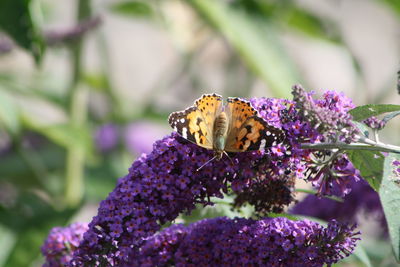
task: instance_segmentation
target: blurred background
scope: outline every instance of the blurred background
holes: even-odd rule
[[[395,0],[319,0],[218,0],[145,0],[141,1],[121,0],[28,0],[24,1],[0,0],[0,266],[40,266],[43,262],[39,249],[51,228],[77,221],[89,221],[96,213],[98,203],[112,191],[118,178],[125,175],[132,162],[142,153],[150,152],[154,141],[171,132],[166,119],[170,112],[184,109],[202,94],[215,92],[224,96],[257,97],[290,97],[291,86],[299,82],[306,88],[320,93],[327,89],[341,91],[353,99],[356,105],[371,103],[400,103],[396,87],[400,53],[400,2]],[[364,240],[367,254],[376,266],[394,266],[389,243],[372,235]],[[392,122],[381,137],[384,141],[398,145],[399,124]],[[351,257],[337,266],[365,266],[355,257]],[[232,215],[227,207],[219,211],[220,215]],[[206,216],[196,211],[193,216]]]

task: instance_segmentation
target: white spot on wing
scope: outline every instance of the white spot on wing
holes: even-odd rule
[[[266,131],[266,135],[268,136],[272,134],[271,133],[270,131]]]
[[[184,123],[185,121],[184,117],[183,119],[182,117],[180,120],[181,123]]]
[[[264,151],[265,150],[266,140],[264,139],[262,139],[261,142],[259,149],[259,150]]]
[[[175,131],[177,131],[177,127],[176,126],[172,129]]]
[[[187,128],[185,127],[183,128],[182,129],[182,137],[186,139],[187,139]]]

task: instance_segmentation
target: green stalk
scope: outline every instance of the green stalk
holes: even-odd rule
[[[301,148],[305,149],[320,150],[328,149],[351,150],[365,150],[385,152],[400,153],[400,147],[395,146],[381,143],[374,142],[373,140],[368,139],[368,143],[365,138],[362,142],[358,143],[349,143],[351,144],[343,143],[316,143],[312,144],[308,143],[301,144]]]
[[[72,60],[71,64],[72,72],[72,77],[68,97],[71,127],[78,129],[86,124],[87,117],[87,90],[80,85],[82,70],[82,64],[81,60],[83,41],[83,37],[80,37],[71,47]],[[84,166],[85,158],[84,149],[78,145],[71,144],[67,151],[66,163],[65,186],[65,204],[70,207],[75,207],[81,202],[84,190],[84,184],[83,180],[84,174]],[[90,16],[90,0],[78,0],[77,17],[78,22]]]
[[[104,83],[104,87],[106,95],[108,96],[111,102],[112,107],[111,114],[113,119],[118,121],[122,118],[123,110],[120,98],[118,96],[113,89],[113,78],[111,75],[112,71],[111,70],[111,63],[107,40],[106,40],[104,33],[105,32],[99,31],[97,38],[98,48],[100,54],[102,55],[101,60],[101,75],[105,78]]]

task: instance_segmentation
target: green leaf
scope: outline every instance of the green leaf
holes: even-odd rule
[[[151,17],[154,13],[153,9],[152,8],[148,3],[140,1],[124,1],[122,2],[118,2],[111,5],[110,9],[114,12],[121,15],[136,17]]]
[[[391,153],[386,157],[384,164],[384,170],[383,177],[379,193],[381,201],[387,222],[392,245],[393,250],[397,261],[400,262],[400,222],[399,218],[400,204],[400,174],[399,170],[400,166],[393,165],[395,161],[400,162],[400,155]]]
[[[0,244],[2,244],[2,248],[0,251],[0,266],[4,266],[6,260],[9,256],[11,250],[15,244],[16,240],[16,235],[11,231],[7,228],[0,225]]]
[[[219,217],[226,216],[230,218],[241,217],[250,218],[254,213],[254,209],[251,205],[246,205],[242,207],[238,210],[236,209],[232,209],[233,197],[226,194],[223,199],[218,198],[216,197],[212,197],[211,200],[214,204],[213,206],[206,206],[199,204],[197,205],[195,210],[191,211],[190,214],[181,214],[178,220],[183,220],[186,224],[195,222],[201,219],[210,218],[214,218]]]
[[[16,241],[6,261],[5,266],[32,266],[32,262],[40,255],[40,247],[48,234],[51,228],[55,226],[62,226],[76,213],[76,209],[68,209],[61,211],[55,209],[36,195],[32,193],[24,192],[17,201],[16,205],[11,209],[0,209],[0,220],[5,226],[16,234]]]
[[[396,112],[392,112],[384,116],[384,118],[382,120],[385,122],[387,122],[392,119],[399,115],[400,115],[400,111],[394,111]]]
[[[46,236],[47,231],[39,229],[34,229],[30,228],[30,229],[25,230],[18,233],[18,237],[16,242],[6,262],[6,266],[30,266],[34,259],[38,257],[40,252],[40,247]]]
[[[50,80],[48,76],[44,76],[36,77],[31,81],[26,82],[25,79],[21,79],[19,72],[12,73],[0,73],[0,83],[5,90],[13,93],[16,97],[20,96],[30,98],[39,98],[43,100],[60,106],[66,102],[65,96],[61,94],[56,90],[50,90],[42,89],[50,87],[54,89],[58,85],[54,84],[49,84]],[[56,84],[60,84],[58,80],[56,80]]]
[[[290,27],[296,30],[300,31],[313,37],[331,41],[337,41],[339,38],[339,32],[335,24],[325,17],[324,18],[320,18],[292,1],[279,1],[277,2],[261,0],[236,0],[232,4],[243,8],[254,16],[260,16],[266,19],[271,19],[285,27]]]
[[[400,109],[400,105],[388,104],[367,104],[369,105],[365,105],[357,107],[349,111],[355,121],[362,121],[372,116],[376,116],[387,112],[399,111]]]
[[[269,212],[267,217],[272,218],[278,218],[283,217],[293,221],[294,221],[302,220],[295,215],[290,214],[286,213],[275,213],[271,212],[270,214]]]
[[[400,14],[400,1],[396,0],[384,0],[383,3],[385,3],[394,11],[398,13],[399,16]]]
[[[359,259],[365,266],[366,267],[372,267],[372,265],[367,253],[363,246],[360,244],[358,244],[355,249],[352,255],[353,255]]]
[[[2,156],[0,163],[0,181],[6,181],[12,183],[20,189],[25,189],[31,187],[39,187],[40,185],[36,179],[33,179],[32,169],[27,162],[22,159],[20,153],[16,151],[13,151]],[[42,160],[48,171],[54,172],[64,168],[65,152],[62,148],[53,144],[43,147],[41,147],[40,152],[40,159],[37,160]],[[54,182],[54,179],[51,181]]]
[[[290,89],[293,84],[301,82],[298,74],[288,56],[283,49],[276,32],[276,30],[270,22],[257,16],[253,16],[246,12],[240,8],[235,8],[221,1],[207,0],[190,0],[185,2],[189,4],[202,16],[223,35],[240,56],[250,69],[260,77],[276,97],[290,97]]]
[[[0,29],[4,30],[18,45],[25,49],[29,50],[34,57],[36,62],[39,63],[44,49],[44,42],[42,37],[39,33],[38,28],[33,19],[33,16],[31,10],[31,0],[0,0]]]
[[[328,223],[328,222],[319,218],[311,216],[302,215],[294,214],[294,215],[297,219],[298,220],[305,220],[305,219],[313,221],[320,224],[321,225],[325,227],[327,227]]]
[[[383,239],[367,238],[362,238],[361,243],[359,244],[361,244],[368,255],[370,259],[374,259],[374,262],[382,262],[384,259],[385,263],[384,266],[388,267],[391,266],[397,266],[395,263],[395,257],[393,257],[391,245],[387,238]]]
[[[369,137],[369,130],[367,126],[363,123],[355,121],[352,121],[355,125],[365,137]]]
[[[1,89],[0,90],[0,125],[4,125],[7,130],[11,133],[13,134],[17,134],[18,133],[20,129],[19,116],[19,109],[14,99],[10,93]]]
[[[340,34],[336,24],[329,22],[325,17],[325,21],[317,17],[310,13],[306,10],[299,8],[292,4],[287,10],[286,8],[282,17],[278,17],[279,20],[283,20],[288,26],[303,32],[313,37],[321,39],[326,40],[337,42],[340,40]]]
[[[50,139],[57,143],[66,147],[76,146],[85,148],[85,150],[90,150],[91,139],[87,129],[83,128],[72,127],[71,125],[67,124],[62,124],[58,125],[54,125],[43,127],[36,128],[37,130]]]
[[[384,156],[380,152],[376,152],[364,150],[353,150],[351,151],[347,151],[346,153],[356,169],[360,171],[362,177],[367,180],[370,185],[374,190],[378,191],[380,187],[382,179],[384,162]]]
[[[108,77],[104,76],[106,75],[90,73],[85,73],[82,78],[85,83],[91,88],[92,88],[100,92],[104,92],[107,87],[109,84]]]
[[[69,148],[74,147],[78,147],[82,149],[87,153],[91,152],[93,148],[92,139],[89,129],[85,127],[81,127],[73,126],[67,123],[66,124],[46,125],[47,126],[39,125],[31,120],[25,116],[24,121],[27,127],[40,133],[57,144],[64,147]]]

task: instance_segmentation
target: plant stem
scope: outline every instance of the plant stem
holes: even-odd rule
[[[381,143],[378,143],[372,140],[364,138],[361,143],[349,143],[351,144],[343,143],[317,143],[313,144],[309,143],[305,143],[301,145],[301,148],[306,149],[320,150],[327,149],[353,150],[365,150],[385,152],[400,153],[400,147],[395,146]]]
[[[82,54],[83,37],[71,46],[72,60],[72,76],[70,88],[68,94],[68,98],[70,117],[70,123],[72,128],[77,129],[85,125],[87,114],[87,90],[80,85],[82,70],[81,54]],[[65,177],[66,181],[65,190],[65,204],[70,207],[75,207],[81,202],[84,190],[83,176],[84,172],[84,162],[85,160],[84,149],[78,145],[71,144],[67,151],[66,164],[66,172]],[[77,17],[78,22],[90,16],[90,0],[79,0],[78,4]]]
[[[378,130],[376,129],[371,130],[373,131],[374,137],[375,138],[375,142],[379,143],[379,139]]]
[[[317,191],[308,189],[297,188],[293,191],[296,192],[305,193],[313,195],[317,195]],[[341,202],[341,203],[345,201],[342,198],[334,196],[320,196],[321,198],[325,198],[333,200],[337,202]]]

